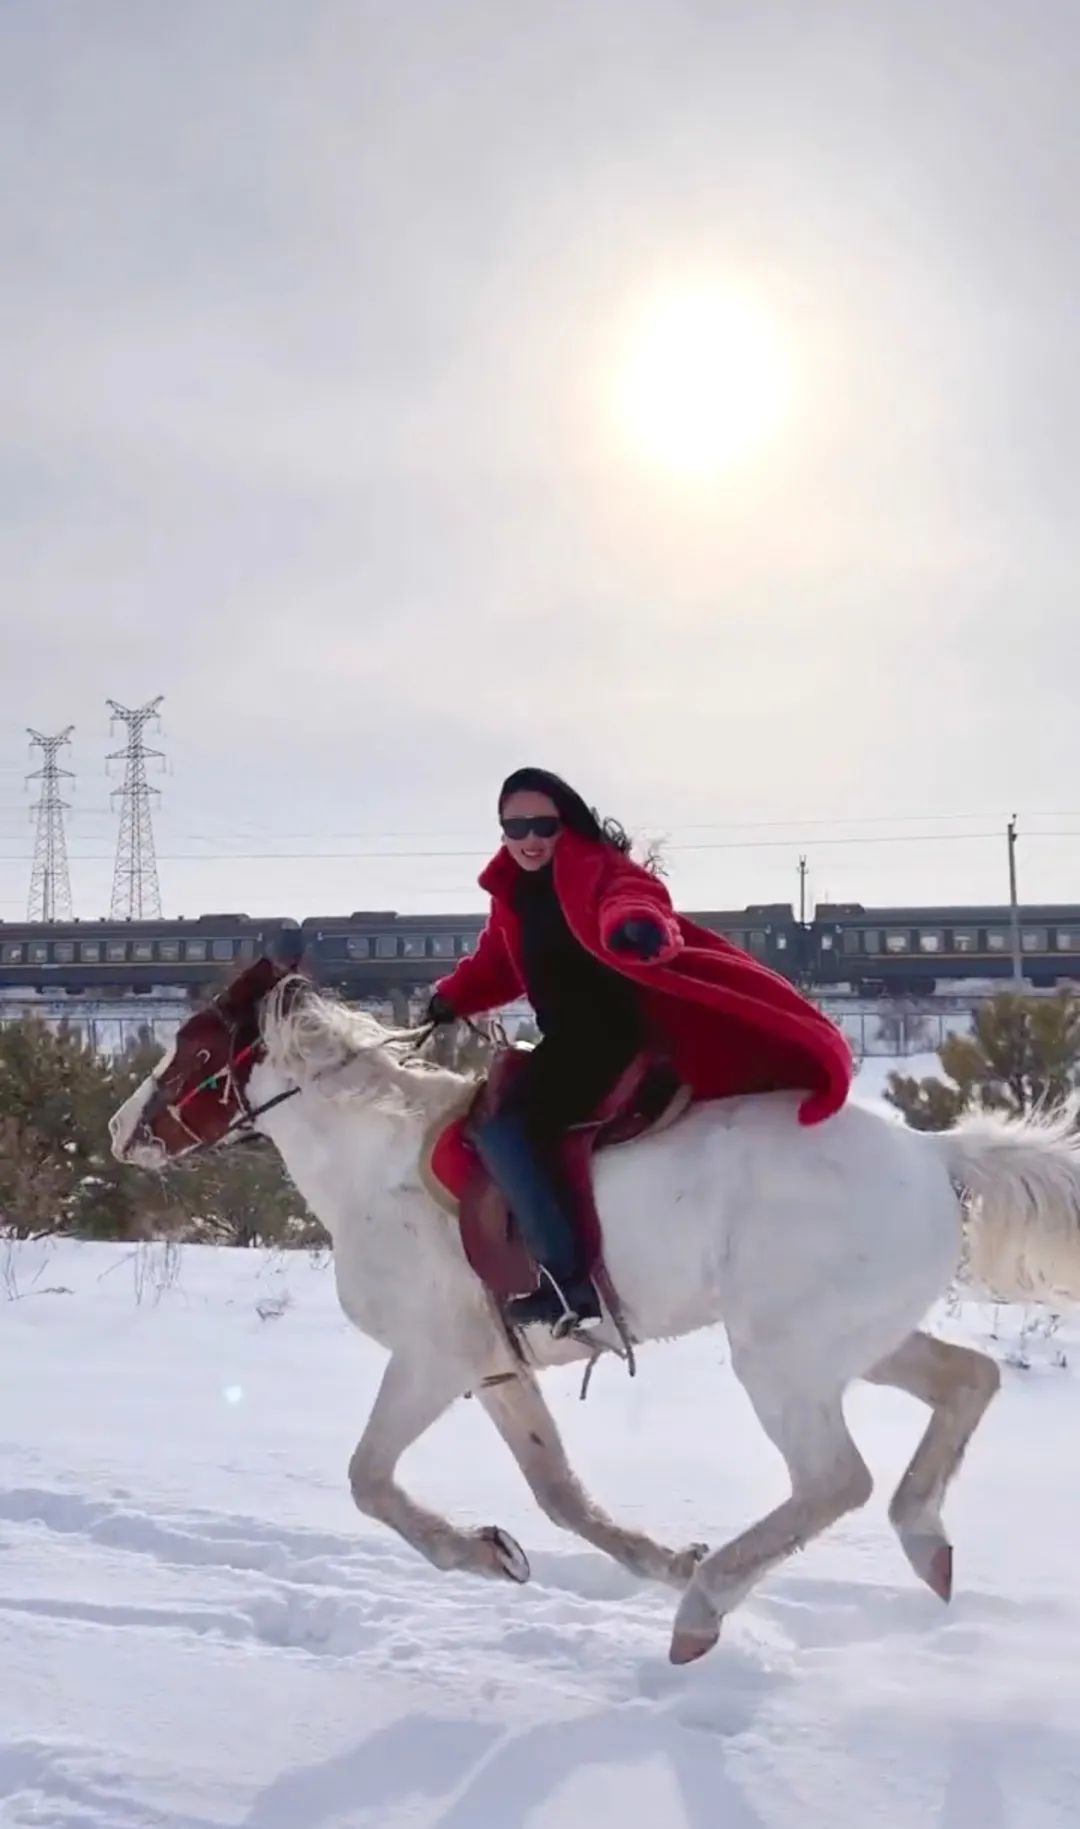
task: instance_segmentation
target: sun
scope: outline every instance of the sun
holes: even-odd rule
[[[657,465],[689,478],[710,479],[752,458],[774,439],[788,414],[791,401],[791,368],[784,343],[763,308],[720,288],[699,287],[674,291],[654,299],[638,316],[630,330],[616,377],[616,406],[623,434],[637,453]]]

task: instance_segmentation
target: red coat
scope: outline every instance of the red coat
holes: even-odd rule
[[[675,912],[663,882],[609,846],[593,843],[566,829],[555,851],[555,884],[570,930],[587,951],[640,986],[645,1017],[658,1043],[698,1100],[787,1088],[808,1090],[798,1115],[808,1125],[832,1115],[843,1105],[852,1084],[852,1056],[847,1041],[834,1024],[785,980],[734,945]],[[463,960],[437,988],[460,1017],[476,1015],[527,995],[522,972],[520,922],[512,903],[520,866],[502,849],[478,879],[492,897],[491,912],[475,953]],[[647,918],[661,928],[665,942],[657,959],[648,963],[610,949],[611,938],[623,922]]]

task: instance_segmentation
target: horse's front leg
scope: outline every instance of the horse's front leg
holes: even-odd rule
[[[456,1569],[523,1582],[529,1578],[529,1563],[519,1545],[505,1532],[494,1526],[466,1533],[452,1526],[449,1521],[417,1504],[394,1480],[395,1470],[401,1456],[466,1389],[466,1376],[457,1376],[452,1365],[428,1363],[396,1352],[388,1362],[369,1422],[350,1462],[349,1477],[353,1499],[361,1512],[389,1526],[440,1570]]]
[[[614,1558],[635,1575],[683,1588],[690,1581],[705,1550],[700,1544],[674,1551],[641,1534],[619,1526],[588,1496],[569,1463],[554,1418],[532,1375],[524,1371],[511,1378],[477,1391],[477,1395],[511,1451],[539,1505],[550,1519],[562,1528],[577,1535]]]

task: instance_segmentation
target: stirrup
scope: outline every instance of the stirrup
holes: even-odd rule
[[[622,1361],[630,1377],[635,1377],[637,1368],[633,1336],[605,1268],[601,1268],[600,1275],[592,1281],[601,1311],[599,1322],[589,1327],[579,1325],[569,1330],[567,1336],[585,1348],[589,1355],[582,1382],[579,1400],[584,1401],[587,1396],[592,1376],[601,1358],[611,1355]]]
[[[548,1267],[540,1263],[538,1267],[540,1280],[534,1290],[525,1295],[512,1298],[507,1305],[508,1317],[514,1326],[546,1325],[556,1339],[566,1338],[576,1329],[601,1319],[602,1305],[598,1293],[587,1279],[579,1287],[589,1287],[593,1297],[590,1307],[594,1307],[597,1313],[585,1315],[578,1313],[558,1280]],[[530,1304],[537,1304],[543,1312],[523,1319],[518,1311],[523,1308],[528,1309]]]
[[[574,1313],[562,1289],[548,1271],[541,1265],[541,1275],[546,1275],[565,1311],[552,1326],[551,1333],[556,1340],[570,1340],[583,1347],[589,1356],[583,1377],[580,1399],[585,1400],[596,1364],[607,1354],[619,1359],[626,1365],[629,1376],[636,1376],[636,1361],[632,1336],[613,1292],[611,1301],[606,1300],[599,1283],[591,1278],[585,1279],[595,1297],[599,1315],[584,1319]]]
[[[547,1279],[557,1300],[561,1304],[562,1312],[551,1325],[552,1336],[557,1340],[571,1337],[588,1340],[588,1336],[582,1334],[581,1330],[603,1321],[603,1306],[599,1293],[589,1278],[582,1278],[578,1286],[583,1292],[587,1289],[592,1295],[596,1314],[580,1315],[569,1301],[564,1291],[555,1278],[545,1267],[540,1265],[541,1275]]]

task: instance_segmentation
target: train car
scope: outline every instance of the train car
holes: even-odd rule
[[[148,994],[159,988],[187,989],[193,997],[221,985],[237,967],[267,952],[281,957],[298,955],[299,924],[292,917],[252,917],[239,913],[219,913],[184,919],[141,921],[77,921],[42,924],[0,921],[0,989],[40,994],[100,995]]]
[[[738,911],[711,911],[692,913],[689,918],[723,937],[793,982],[800,982],[806,972],[806,933],[797,920],[790,904],[750,905]]]
[[[853,904],[818,905],[811,931],[815,982],[825,987],[847,985],[858,994],[929,994],[941,986],[967,981],[1011,980],[1013,973],[1011,917],[1008,905],[906,908],[868,908]],[[1080,908],[1076,905],[1029,905],[1019,909],[1020,949],[1024,980],[1036,989],[1080,979]]]
[[[460,958],[474,950],[484,923],[482,914],[400,915],[393,911],[356,911],[348,916],[308,917],[300,925],[305,968],[318,983],[348,998],[378,995],[388,983],[426,985],[446,975]]]
[[[309,917],[301,925],[305,966],[317,982],[349,998],[379,994],[387,984],[424,986],[448,974],[459,959],[474,950],[485,920],[482,914],[401,915],[391,911],[357,911],[348,916]],[[798,979],[804,967],[804,935],[790,905],[754,905],[738,911],[706,911],[691,918],[727,938],[790,979]]]

